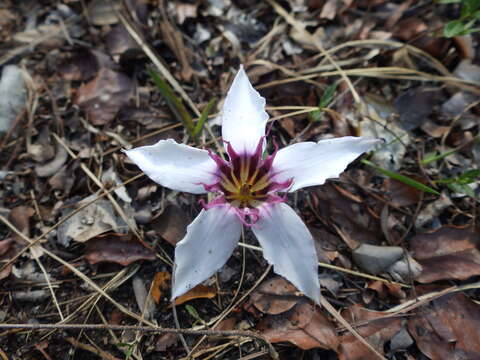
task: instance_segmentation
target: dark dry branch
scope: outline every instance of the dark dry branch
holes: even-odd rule
[[[188,335],[222,336],[225,337],[247,337],[261,341],[267,346],[270,356],[274,359],[279,359],[278,354],[270,342],[261,335],[249,331],[227,330],[202,330],[186,329],[164,328],[157,328],[145,326],[114,325],[92,324],[0,324],[0,329],[14,329],[37,330],[99,330],[122,331],[139,331],[149,333],[172,333]]]

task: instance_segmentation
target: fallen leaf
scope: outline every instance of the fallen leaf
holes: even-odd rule
[[[400,116],[399,122],[404,129],[409,131],[417,128],[423,124],[428,116],[430,115],[434,107],[439,101],[440,88],[433,88],[430,86],[419,86],[400,93],[402,94],[395,99],[395,106]]]
[[[3,69],[0,81],[0,133],[8,132],[14,123],[21,110],[25,107],[27,98],[27,89],[23,77],[21,68],[15,65],[5,65]]]
[[[100,51],[86,48],[80,48],[69,58],[60,64],[58,68],[58,72],[65,80],[74,81],[84,81],[89,80],[95,76],[100,68],[107,68],[115,70],[119,67],[108,55]]]
[[[35,166],[35,172],[37,176],[42,177],[48,177],[53,175],[57,173],[62,167],[68,159],[68,154],[65,148],[61,144],[57,144],[56,149],[56,154],[54,158],[50,161],[44,164]]]
[[[251,295],[250,302],[259,310],[266,314],[275,315],[285,312],[293,308],[298,302],[300,298],[297,294],[298,290],[289,282],[282,277],[278,276],[275,276],[262,282],[254,291]]]
[[[95,238],[90,240],[86,243],[85,258],[90,264],[94,264],[102,262],[111,262],[126,266],[134,262],[141,260],[156,260],[155,253],[151,250],[145,247],[139,242],[131,237],[131,235],[111,234]]]
[[[315,200],[316,208],[321,217],[336,225],[348,239],[344,239],[349,244],[355,245],[359,243],[366,243],[380,241],[381,235],[380,221],[372,216],[368,210],[365,202],[358,203],[338,192],[332,185],[327,183],[323,186],[316,188],[314,193],[316,197]],[[344,215],[349,213],[349,217]]]
[[[103,125],[108,123],[114,119],[120,108],[128,103],[132,95],[133,89],[133,83],[129,77],[121,73],[105,68],[101,68],[95,78],[86,84],[82,84],[77,93],[75,103],[83,108],[88,115],[90,122],[94,125]]]
[[[417,203],[421,200],[423,192],[411,186],[409,186],[402,182],[393,179],[391,178],[386,179],[388,191],[387,195],[388,195],[392,204],[399,207],[404,206],[409,206]],[[420,182],[423,182],[422,178],[409,174],[408,173],[408,177]]]
[[[171,276],[170,272],[165,271],[157,272],[154,277],[152,283],[150,292],[152,297],[157,304],[159,304],[161,300],[165,295],[165,291],[170,288]]]
[[[191,300],[202,298],[204,298],[211,299],[215,297],[217,293],[215,289],[214,288],[205,286],[206,285],[199,284],[186,293],[180,296],[175,299],[175,305],[180,305]]]
[[[339,340],[334,326],[326,316],[321,312],[319,307],[310,304],[306,302],[302,302],[289,311],[278,315],[269,315],[262,320],[257,326],[257,330],[269,341],[273,343],[284,342],[289,342],[304,350],[316,348],[330,349],[336,351],[339,345]]]
[[[480,359],[480,343],[477,336],[480,332],[480,306],[462,293],[454,293],[442,297],[431,302],[428,306],[424,306],[412,317],[408,321],[408,328],[410,333],[414,338],[419,349],[432,360],[469,359]]]
[[[373,311],[364,308],[357,304],[350,307],[342,313],[346,321],[350,323],[358,332],[367,341],[382,355],[384,351],[384,344],[388,341],[398,332],[402,329],[402,319],[395,317],[389,317],[385,318],[385,314],[381,312]],[[340,339],[339,356],[339,360],[363,360],[372,358],[372,354],[370,350],[353,335],[347,331]]]
[[[59,226],[57,236],[57,241],[65,247],[69,246],[71,240],[78,242],[85,242],[99,235],[108,231],[120,232],[129,228],[127,224],[119,217],[114,214],[113,208],[110,202],[104,199],[98,199],[98,200],[77,212]],[[96,195],[92,195],[77,203],[76,209],[84,204],[89,202],[96,198]],[[61,213],[64,217],[68,215],[73,211],[77,211],[74,209],[67,209]]]
[[[106,43],[108,51],[112,56],[125,54],[127,51],[138,50],[141,48],[136,41],[132,37],[128,31],[123,24],[118,24],[109,31],[106,37]]]
[[[423,269],[417,280],[423,283],[446,279],[451,279],[464,280],[476,275],[480,275],[480,234],[478,229],[466,228],[460,228],[447,226],[430,233],[417,234],[409,241],[414,258],[422,265]]]
[[[187,227],[190,222],[190,219],[186,212],[180,207],[178,205],[170,204],[165,207],[165,208],[162,214],[155,219],[152,223],[152,226],[156,233],[159,235],[172,245],[174,246],[185,236]]]

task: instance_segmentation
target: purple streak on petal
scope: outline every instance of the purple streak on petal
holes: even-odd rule
[[[278,192],[276,191],[286,192],[290,188],[293,183],[293,178],[292,178],[282,182],[278,182],[272,181],[268,187],[267,189],[267,193]]]
[[[199,202],[202,207],[206,210],[208,210],[214,207],[220,206],[224,206],[228,203],[227,202],[223,196],[224,195],[220,195],[208,203],[206,203],[204,199],[200,199]]]

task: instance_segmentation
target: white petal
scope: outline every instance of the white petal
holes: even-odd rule
[[[197,194],[201,194],[206,192],[202,184],[211,184],[215,182],[217,178],[216,173],[217,169],[217,165],[210,157],[207,151],[176,143],[173,139],[167,139],[150,146],[144,146],[125,151],[128,157],[147,175],[153,180],[161,185],[177,191],[187,192]]]
[[[318,265],[316,252],[312,236],[304,223],[291,207],[284,203],[280,203],[272,205],[267,205],[260,208],[260,217],[256,224],[252,229],[263,249],[263,254],[266,260],[274,266],[274,271],[278,274],[284,277],[306,295],[319,304],[320,298],[320,292],[318,276]]]
[[[229,205],[212,207],[208,210],[202,210],[195,220],[188,226],[186,236],[177,245],[175,251],[175,270],[174,285],[172,291],[172,299],[178,297],[214,274],[214,272],[224,265],[232,253],[238,242],[241,232],[242,225],[234,211]]]
[[[258,145],[261,137],[265,135],[265,127],[269,117],[265,110],[265,100],[252,86],[242,66],[241,66],[231,86],[224,103],[222,113],[222,134],[223,140],[230,142],[237,153],[253,153]]]
[[[376,145],[382,142],[382,140],[348,136],[338,138],[323,140],[316,142],[303,142],[294,144],[281,149],[277,153],[272,165],[274,176],[274,180],[280,182],[293,178],[293,182],[292,187],[288,190],[291,192],[304,187],[323,184],[327,179],[338,177],[353,160],[363,153],[370,150]]]

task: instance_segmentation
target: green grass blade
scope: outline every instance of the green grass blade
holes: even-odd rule
[[[177,118],[181,122],[182,122],[191,137],[193,137],[195,126],[193,120],[191,116],[182,102],[174,93],[170,86],[158,74],[149,68],[148,72],[151,77],[154,81],[158,89],[166,101],[167,105]]]
[[[419,182],[408,177],[395,172],[390,171],[379,166],[367,160],[362,160],[361,162],[366,165],[370,166],[379,172],[391,178],[422,191],[425,192],[437,195],[441,194],[437,191]]]
[[[194,129],[193,134],[195,141],[197,141],[198,137],[202,130],[204,126],[206,120],[216,102],[216,98],[212,98],[208,103],[202,112]]]
[[[440,160],[455,153],[458,149],[453,149],[451,150],[450,150],[440,154],[434,153],[427,156],[421,161],[421,164],[425,165],[429,164],[438,160]]]

